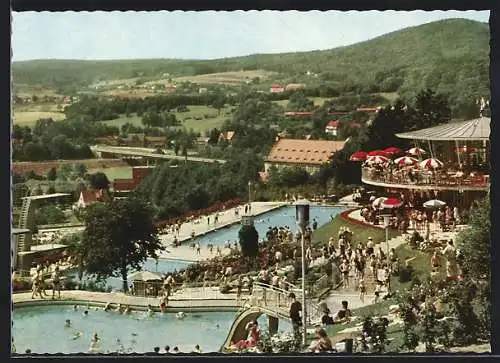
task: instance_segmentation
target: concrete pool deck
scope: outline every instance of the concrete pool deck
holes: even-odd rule
[[[210,215],[210,225],[208,225],[206,216],[196,221],[184,223],[181,227],[180,233],[177,237],[178,241],[185,243],[181,246],[175,247],[172,246],[175,236],[173,233],[163,234],[159,236],[161,242],[166,249],[159,253],[159,257],[164,259],[191,262],[198,262],[208,260],[216,256],[216,247],[210,252],[206,245],[201,247],[200,255],[195,249],[189,246],[192,232],[194,231],[196,237],[204,236],[209,233],[233,226],[235,224],[240,223],[244,210],[244,205],[232,208],[219,213],[219,220],[217,224],[214,224],[215,213]],[[286,206],[290,206],[294,202],[278,201],[272,202],[252,202],[251,214],[255,217],[281,208]],[[332,204],[311,203],[311,206],[347,208],[349,206],[353,207],[354,205],[347,202],[332,205]],[[223,256],[229,254],[231,249],[221,247],[221,253]],[[239,215],[235,215],[234,212],[239,207]]]
[[[159,236],[161,242],[166,249],[159,254],[160,258],[190,262],[195,262],[207,260],[216,256],[216,248],[211,254],[206,246],[203,245],[199,255],[196,250],[189,246],[187,242],[191,239],[191,233],[195,232],[195,237],[199,237],[218,230],[229,227],[240,222],[241,216],[244,212],[244,206],[239,206],[218,213],[218,223],[214,224],[215,213],[210,215],[210,226],[207,222],[207,217],[203,217],[195,221],[184,223],[181,226],[180,232],[176,239],[180,242],[185,244],[177,247],[172,247],[173,242],[175,237],[175,233],[163,234]],[[252,202],[251,213],[254,217],[280,208],[290,204],[285,202]],[[229,253],[229,249],[221,248],[221,252],[224,256]],[[235,215],[235,210],[239,207],[239,215]]]
[[[156,309],[158,309],[159,303],[159,298],[151,297],[143,297],[128,295],[121,293],[115,293],[95,292],[76,290],[70,290],[66,291],[61,291],[61,299],[39,298],[31,299],[31,292],[17,293],[12,295],[12,302],[14,307],[48,305],[71,305],[76,304],[80,306],[88,304],[92,306],[103,306],[109,302],[114,306],[118,304],[129,305],[134,309],[144,310],[148,305],[152,305]],[[195,311],[205,311],[225,309],[234,310],[239,308],[243,299],[237,302],[236,294],[221,294],[217,288],[189,288],[173,295],[169,300],[167,311],[175,312],[180,310]]]

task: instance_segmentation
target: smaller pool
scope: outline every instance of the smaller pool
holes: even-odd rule
[[[191,352],[196,344],[200,345],[203,352],[218,352],[226,338],[237,312],[233,311],[221,312],[206,312],[186,313],[185,319],[179,321],[173,313],[157,313],[152,317],[146,317],[145,312],[134,312],[130,315],[124,315],[114,312],[105,312],[101,309],[96,311],[91,307],[88,316],[83,315],[84,306],[80,306],[79,311],[73,311],[72,306],[60,306],[49,306],[25,307],[15,309],[12,314],[13,325],[12,334],[17,352],[22,354],[29,348],[34,353],[58,353],[71,354],[88,352],[93,334],[97,333],[100,338],[100,349],[103,353],[120,351],[140,353],[151,352],[156,345],[162,350],[168,344],[171,348],[177,345],[182,352]],[[258,323],[263,331],[267,329],[267,320],[265,316],[261,316]],[[280,330],[291,330],[289,322],[280,321]],[[71,327],[65,327],[65,319],[70,319]]]

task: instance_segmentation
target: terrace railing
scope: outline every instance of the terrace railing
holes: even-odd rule
[[[402,170],[396,170],[392,172],[385,170],[380,170],[370,167],[362,167],[362,179],[369,182],[370,181],[379,183],[416,186],[456,187],[464,187],[487,188],[489,185],[489,174],[469,174],[458,178],[456,172],[442,170],[433,172],[424,170],[413,171],[411,176],[409,172]]]

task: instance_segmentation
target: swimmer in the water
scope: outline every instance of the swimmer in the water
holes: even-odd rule
[[[89,350],[93,352],[94,352],[99,348],[99,344],[100,338],[99,338],[97,333],[94,333],[93,337],[92,337],[90,346]]]
[[[88,310],[85,310],[83,314],[84,316],[88,316]]]
[[[82,333],[78,331],[74,333],[71,339],[74,340],[75,340],[81,337]]]
[[[67,328],[71,327],[71,323],[70,319],[66,319],[64,327]]]
[[[215,325],[216,328],[220,328],[220,325],[218,324]]]
[[[154,315],[154,311],[151,305],[148,305],[147,314],[148,316],[152,316]]]
[[[130,305],[127,305],[124,312],[128,315],[129,314],[131,314],[132,310],[130,307]]]
[[[108,302],[108,304],[107,302],[104,308],[104,311],[107,312],[111,309],[111,303]]]
[[[73,308],[74,311],[77,311],[78,310],[78,306],[76,305],[74,305]]]

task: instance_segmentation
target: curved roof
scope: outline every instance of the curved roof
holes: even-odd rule
[[[480,117],[482,118],[458,122],[449,123],[429,128],[427,128],[411,132],[395,134],[397,137],[406,139],[447,141],[462,140],[488,140],[490,135],[490,124],[491,118],[485,117]]]

